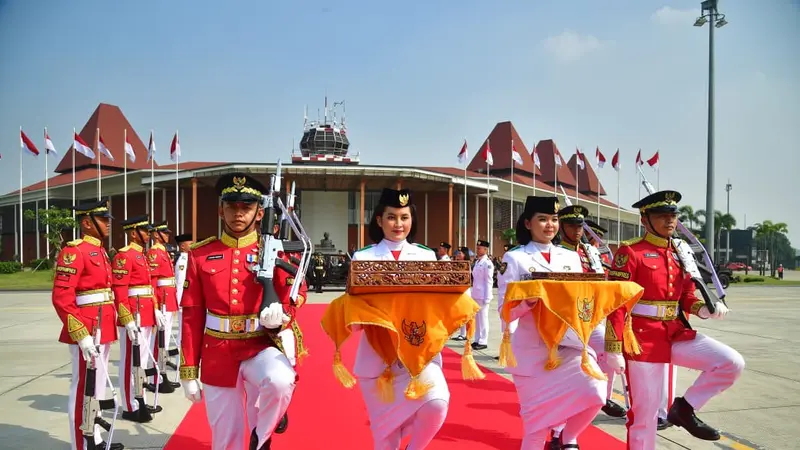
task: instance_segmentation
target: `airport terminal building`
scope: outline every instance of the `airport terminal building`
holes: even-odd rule
[[[413,190],[420,224],[417,241],[433,247],[441,241],[473,247],[477,239],[491,240],[494,255],[502,253],[503,234],[522,210],[526,196],[553,194],[556,178],[572,201],[585,205],[609,232],[605,238],[612,244],[636,236],[639,213],[621,209],[621,236],[617,235],[617,205],[605,199],[606,193],[588,162],[581,168],[574,156],[556,172],[555,160],[558,150],[553,140],[540,141],[536,146],[541,165],[538,169],[528,156],[530,152],[510,122],[499,122],[488,136],[494,163],[487,172],[482,145],[466,168],[442,167],[361,165],[357,154],[352,153],[345,128],[341,123],[312,123],[306,125],[298,150],[282,158],[284,193],[296,182],[296,210],[313,242],[319,243],[326,232],[335,248],[346,252],[370,244],[366,229],[372,209],[384,187],[407,188]],[[233,172],[251,173],[267,186],[276,165],[241,162],[181,162],[176,170],[175,165],[155,165],[151,175],[146,146],[116,105],[100,104],[80,132],[81,138],[91,145],[96,142],[98,129],[102,129],[103,141],[116,159],[103,158],[99,170],[97,162],[69,148],[46,183],[50,206],[71,207],[73,200],[73,166],[75,177],[75,198],[79,201],[97,199],[99,172],[102,195],[110,198],[112,214],[118,221],[129,215],[149,213],[153,221],[167,220],[176,233],[192,233],[197,240],[218,234],[221,229],[214,186],[219,176]],[[20,204],[19,191],[0,196],[0,233],[2,237],[2,260],[17,260],[21,244],[24,262],[46,257],[47,247],[44,227],[35,220],[23,220],[22,231],[19,224]],[[45,180],[22,189],[22,211],[38,211],[45,208]],[[112,224],[108,248],[120,248],[125,244],[122,230]],[[136,163],[128,162],[124,172],[124,130],[136,156]],[[523,164],[512,167],[512,146],[523,156]]]

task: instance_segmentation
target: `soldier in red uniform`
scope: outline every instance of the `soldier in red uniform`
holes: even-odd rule
[[[111,288],[111,264],[102,243],[107,237],[111,217],[106,199],[102,201],[74,206],[75,213],[83,238],[68,242],[57,257],[52,298],[53,305],[63,324],[59,341],[69,345],[72,363],[72,373],[68,406],[68,413],[72,450],[89,450],[92,443],[97,448],[105,448],[106,443],[102,441],[100,425],[94,425],[94,436],[84,436],[81,426],[84,420],[84,393],[86,378],[87,361],[94,359],[96,363],[95,391],[97,399],[105,399],[108,363],[111,344],[117,340],[116,316]],[[101,318],[99,347],[94,339],[97,333],[98,318]],[[122,444],[112,443],[110,448],[117,450],[125,448]]]
[[[251,429],[250,450],[270,449],[273,432],[289,406],[295,386],[296,373],[282,350],[278,333],[291,327],[296,308],[285,295],[278,302],[260,312],[263,290],[253,270],[258,258],[260,236],[255,225],[263,218],[264,212],[259,203],[263,193],[269,192],[249,174],[237,174],[222,176],[216,187],[221,199],[219,214],[224,223],[224,232],[219,239],[212,237],[195,244],[190,255],[182,302],[183,318],[180,374],[186,396],[195,403],[202,398],[198,378],[200,374],[206,398],[206,409],[211,430],[213,450],[230,450],[238,448],[244,440],[243,431],[247,420]],[[288,286],[289,274],[276,268],[273,280],[275,286]],[[250,414],[251,405],[256,409]]]
[[[668,363],[700,371],[700,375],[682,398],[677,396],[668,413],[668,420],[675,425],[684,428],[696,438],[713,441],[721,439],[719,432],[696,417],[695,411],[701,408],[713,397],[730,387],[742,373],[745,364],[741,355],[730,347],[714,339],[692,330],[684,314],[692,313],[703,319],[722,319],[729,310],[720,302],[712,315],[704,302],[695,296],[695,288],[689,276],[683,269],[672,239],[677,223],[677,210],[681,195],[674,191],[660,191],[646,197],[632,206],[639,209],[646,235],[623,243],[614,258],[613,268],[609,273],[610,278],[637,282],[644,288],[643,298],[629,311],[617,310],[608,317],[606,339],[607,363],[619,373],[626,371],[629,384],[631,407],[628,413],[628,449],[652,450],[656,448],[657,414],[662,401],[661,391],[665,383],[666,367]],[[626,318],[632,320],[632,329],[624,334]]]
[[[169,241],[169,235],[173,232],[168,228],[167,221],[151,225],[151,236],[153,244],[147,253],[150,267],[152,283],[156,299],[157,308],[155,313],[158,327],[163,327],[165,339],[164,349],[168,351],[172,332],[172,323],[174,315],[178,310],[176,283],[173,261],[166,249],[166,245]],[[160,393],[172,393],[181,383],[169,381],[165,374],[159,374],[159,383],[158,388]],[[152,353],[157,362],[159,356],[160,346],[157,340],[157,333],[154,332],[151,341]],[[155,374],[152,383],[148,384],[148,390],[155,391]]]
[[[122,418],[128,420],[141,423],[151,422],[153,413],[161,411],[161,407],[146,406],[146,398],[143,391],[140,398],[136,399],[136,392],[143,386],[136,386],[137,380],[133,365],[133,341],[139,342],[139,359],[142,369],[147,366],[150,354],[148,347],[156,321],[156,303],[151,282],[150,268],[144,248],[149,239],[149,221],[146,214],[121,221],[121,226],[126,235],[130,244],[120,249],[113,259],[112,266],[113,279],[112,284],[118,312],[118,324],[120,336],[120,361],[118,378],[123,407]]]
[[[585,219],[585,223],[592,229],[599,238],[603,239],[608,230],[605,229],[595,222],[589,219]],[[601,259],[605,267],[610,267],[611,259],[608,253],[601,253]],[[602,243],[596,241],[593,237],[589,236],[589,243],[598,249]]]

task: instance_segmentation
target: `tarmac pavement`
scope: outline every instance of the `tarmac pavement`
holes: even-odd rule
[[[800,311],[800,287],[756,286],[735,285],[729,289],[728,303],[732,311],[724,321],[703,321],[692,317],[692,324],[697,330],[732,346],[744,356],[747,366],[737,384],[710,402],[699,414],[702,419],[724,431],[724,440],[714,443],[696,440],[683,430],[674,427],[659,433],[659,449],[763,449],[786,450],[799,447],[800,428],[795,425],[800,414],[800,335],[796,324]],[[14,293],[0,293],[0,360],[3,368],[0,383],[0,449],[68,449],[69,433],[66,414],[67,399],[71,368],[67,346],[56,342],[61,325],[53,310],[48,293]],[[180,389],[173,394],[159,395],[159,402],[165,409],[151,423],[141,425],[118,419],[114,440],[122,442],[130,449],[162,449],[190,406]],[[475,352],[476,360],[481,364],[506,376],[495,360],[500,342],[499,317],[490,313],[491,323],[489,350]],[[613,435],[625,440],[624,419],[612,419],[600,413],[594,424]],[[678,378],[678,393],[682,394],[698,375],[694,372],[680,368]],[[309,295],[309,303],[328,303],[340,293],[335,291]],[[117,383],[118,344],[111,347],[111,382]],[[463,349],[463,342],[450,341],[447,345],[459,352]],[[615,399],[623,405],[621,386],[618,380]],[[800,279],[800,272],[786,272],[785,278]]]

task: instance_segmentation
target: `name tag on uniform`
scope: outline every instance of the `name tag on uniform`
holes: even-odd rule
[[[660,256],[656,253],[646,253],[642,256],[644,256],[644,258],[657,258]]]
[[[246,257],[246,262],[250,263],[254,263],[257,262],[257,255],[251,254],[247,254]]]
[[[214,260],[219,260],[224,258],[224,255],[220,254],[216,255],[209,255],[206,259],[207,261]]]

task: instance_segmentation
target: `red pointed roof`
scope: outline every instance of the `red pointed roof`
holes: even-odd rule
[[[584,193],[592,195],[597,195],[599,190],[600,195],[607,195],[601,184],[584,153],[584,170],[577,166],[577,155],[573,154],[567,164],[574,177],[578,182],[578,188],[580,193]]]
[[[528,149],[510,121],[504,121],[496,124],[494,128],[474,156],[467,168],[469,170],[485,173],[486,169],[486,164],[483,153],[488,141],[491,149],[493,164],[490,168],[491,173],[506,171],[510,171],[513,163],[515,172],[520,171],[532,174],[535,169],[537,176],[541,175],[539,171],[532,162]],[[521,166],[513,162],[512,155],[512,140],[514,147],[520,155],[524,164]]]
[[[539,142],[536,147],[537,152],[541,165],[541,180],[551,185],[555,184],[555,152],[559,152],[563,160],[563,154],[558,149],[555,143],[552,139],[547,139]],[[559,185],[574,187],[576,183],[574,176],[564,161],[559,169],[557,176]]]
[[[147,160],[147,148],[128,121],[118,106],[100,103],[79,134],[82,139],[94,150],[96,155],[95,159],[91,159],[80,153],[75,153],[75,169],[79,170],[84,167],[97,167],[97,158],[101,156],[97,150],[97,132],[98,128],[106,146],[114,157],[114,162],[102,155],[101,164],[102,168],[123,170],[126,156],[124,150],[124,134],[126,129],[128,140],[132,145],[136,158],[136,162],[127,161],[127,167],[132,170],[139,169],[150,169],[150,164]],[[74,150],[71,145],[69,150],[65,154],[54,171],[58,173],[72,172],[72,154]],[[159,168],[157,163],[154,168]]]

